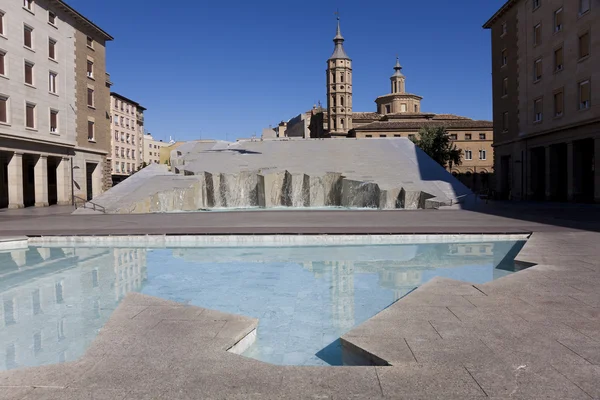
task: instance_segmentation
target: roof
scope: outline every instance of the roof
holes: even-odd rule
[[[333,40],[335,44],[335,48],[333,53],[330,59],[345,59],[350,60],[343,47],[344,38],[341,34],[339,16],[337,22],[337,28],[336,35]]]
[[[148,110],[146,108],[142,106],[137,102],[130,99],[115,92],[111,92],[110,95],[135,105],[138,108],[144,111],[144,110]]]
[[[377,102],[377,100],[384,99],[390,97],[409,97],[416,98],[420,100],[424,98],[418,95],[405,92],[406,93],[391,93],[377,97],[375,101]]]
[[[375,122],[355,128],[356,131],[385,131],[399,129],[419,129],[425,127],[444,127],[452,129],[492,129],[493,125],[492,121],[488,121],[465,119],[445,120],[423,119],[421,120],[409,120],[403,121],[399,120],[387,121],[381,121]]]
[[[508,0],[484,25],[483,25],[484,30],[485,29],[491,29],[492,26],[497,20],[500,17],[520,0]]]
[[[381,114],[374,112],[353,112],[352,115],[353,120],[379,120],[382,116]]]
[[[62,0],[53,0],[66,11],[72,15],[78,20],[91,28],[101,35],[105,40],[110,41],[114,40],[114,38],[90,20],[81,14]]]

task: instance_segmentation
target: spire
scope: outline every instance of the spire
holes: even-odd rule
[[[396,63],[394,67],[395,73],[391,76],[394,77],[403,77],[405,76],[401,73],[402,67],[399,62],[399,58],[397,55],[396,59]]]
[[[340,18],[338,14],[337,19],[337,28],[336,35],[333,40],[335,44],[335,48],[333,53],[330,59],[349,59],[343,47],[344,38],[341,34],[340,23]]]

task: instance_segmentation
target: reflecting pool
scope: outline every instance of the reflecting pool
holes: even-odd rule
[[[476,283],[484,283],[514,272],[514,258],[524,243],[520,241],[492,241],[475,243],[445,243],[398,245],[192,248],[40,247],[0,252],[0,369],[51,364],[75,360],[83,354],[124,296],[130,292],[139,292],[192,305],[258,318],[257,340],[243,355],[276,364],[293,365],[339,365],[343,362],[337,338],[434,277],[441,276]]]

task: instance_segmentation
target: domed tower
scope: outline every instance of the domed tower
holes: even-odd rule
[[[378,97],[375,101],[377,105],[377,112],[383,115],[398,114],[406,114],[408,113],[417,114],[421,112],[420,108],[422,97],[406,92],[405,87],[406,78],[402,72],[401,73],[402,67],[397,56],[394,68],[395,72],[391,77],[391,93]]]
[[[348,132],[352,129],[352,62],[345,52],[343,45],[344,39],[341,33],[339,16],[337,19],[337,33],[333,40],[335,44],[334,52],[328,61],[327,76],[327,97],[328,127],[329,133],[333,136],[346,136]]]

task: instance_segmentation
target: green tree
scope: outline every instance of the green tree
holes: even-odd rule
[[[412,138],[411,140],[428,155],[442,166],[446,168],[450,162],[454,165],[460,165],[462,162],[462,150],[457,148],[451,139],[445,127],[423,127],[419,132],[419,139]]]

